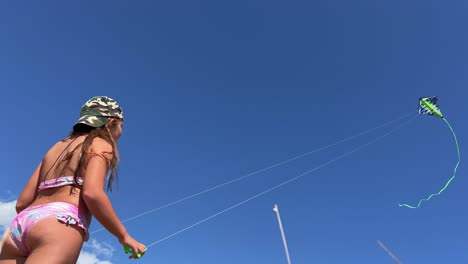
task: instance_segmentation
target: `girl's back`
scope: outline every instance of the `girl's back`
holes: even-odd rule
[[[74,178],[78,165],[80,157],[82,144],[86,136],[80,136],[73,138],[67,138],[58,142],[52,147],[49,150],[43,158],[41,168],[39,174],[39,184],[48,181],[58,180],[62,177]],[[56,187],[49,187],[38,192],[35,200],[32,205],[37,205],[52,202],[65,202],[73,204],[83,210],[87,210],[83,202],[80,198],[80,187],[75,184],[67,184],[67,185]]]

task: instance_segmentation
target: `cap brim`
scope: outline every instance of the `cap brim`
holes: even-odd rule
[[[80,117],[76,123],[75,124],[75,125],[80,124],[84,124],[93,127],[100,127],[104,125],[109,119],[109,117],[97,116],[85,115],[81,117]]]

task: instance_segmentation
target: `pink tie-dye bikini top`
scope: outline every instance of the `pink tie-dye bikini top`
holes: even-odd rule
[[[62,176],[64,177],[59,177],[54,179],[46,180],[48,181],[41,182],[38,188],[38,192],[46,189],[64,186],[69,185],[76,185],[76,184],[80,186],[83,184],[83,178],[79,177],[78,177],[76,183],[74,177],[75,176]]]

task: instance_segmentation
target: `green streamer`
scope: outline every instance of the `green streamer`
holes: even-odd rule
[[[439,195],[447,189],[447,188],[454,179],[461,159],[460,157],[460,153],[458,141],[455,133],[452,127],[446,118],[445,118],[441,116],[441,117],[446,123],[449,127],[451,131],[455,141],[457,151],[458,159],[458,160],[454,169],[452,177],[448,180],[442,189],[437,193],[432,194],[427,197],[428,198],[422,199],[420,200],[416,206],[411,205],[404,203],[406,204],[399,204],[400,207],[405,207],[413,209],[418,208],[420,207],[423,201],[428,201],[433,197]]]

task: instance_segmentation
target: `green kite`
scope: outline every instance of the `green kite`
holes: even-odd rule
[[[456,172],[460,162],[460,154],[459,147],[456,135],[453,129],[450,124],[447,120],[442,114],[438,106],[438,99],[435,95],[431,97],[424,97],[420,98],[419,103],[419,114],[425,114],[435,116],[443,119],[449,127],[452,133],[455,140],[456,148],[457,149],[458,161],[453,171],[452,177],[448,180],[442,189],[438,192],[430,195],[426,198],[419,201],[417,205],[413,206],[408,204],[399,204],[400,207],[405,207],[414,209],[415,208],[419,208],[422,202],[430,200],[434,196],[440,195],[449,185],[454,179],[456,175]]]

